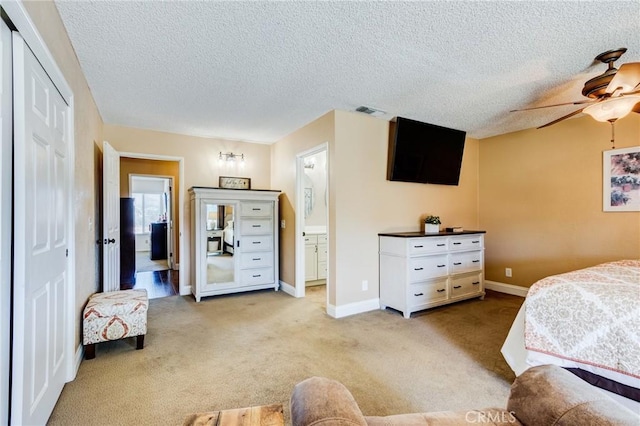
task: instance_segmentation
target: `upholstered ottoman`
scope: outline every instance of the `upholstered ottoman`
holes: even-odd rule
[[[83,344],[85,348],[85,359],[95,359],[95,343],[116,340],[128,337],[137,337],[136,349],[142,349],[144,345],[144,336],[147,330],[148,297],[146,289],[133,289],[92,294],[83,312]]]

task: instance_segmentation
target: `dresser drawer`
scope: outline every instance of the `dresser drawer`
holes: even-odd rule
[[[309,235],[305,235],[304,238],[305,244],[317,244],[318,240],[317,239],[317,235],[315,234],[307,234]]]
[[[448,268],[447,255],[437,255],[435,256],[429,256],[413,258],[409,258],[409,272],[410,282],[424,281],[424,280],[441,276],[444,276],[448,274]]]
[[[240,207],[240,215],[243,217],[272,217],[273,211],[273,204],[269,202],[243,202]]]
[[[473,252],[469,252],[455,253],[450,255],[450,273],[455,274],[480,270],[483,268],[482,262],[483,256],[483,251],[475,251]]]
[[[447,299],[447,279],[441,279],[443,280],[434,281],[427,283],[413,284],[409,286],[408,303],[409,307],[412,308],[427,304],[434,302],[442,301]]]
[[[258,235],[254,236],[240,237],[240,246],[243,252],[269,251],[273,250],[273,237],[270,235]]]
[[[319,234],[317,235],[318,243],[321,244],[326,243],[327,241],[327,235],[325,234]]]
[[[410,256],[428,253],[446,252],[448,248],[447,247],[447,238],[428,237],[430,238],[413,238],[409,240],[409,254]]]
[[[483,248],[483,235],[473,235],[469,236],[451,237],[449,243],[449,248],[451,251],[468,250],[477,250]]]
[[[240,256],[240,268],[245,269],[268,267],[273,265],[273,252],[253,252],[245,253],[243,252]]]
[[[480,293],[482,290],[482,273],[476,273],[478,274],[473,274],[457,277],[451,279],[451,297],[454,298],[456,297],[474,293]]]
[[[266,284],[270,283],[274,281],[274,268],[262,268],[260,269],[248,269],[240,271],[240,285],[255,285]]]
[[[248,235],[273,234],[273,220],[269,219],[243,219],[240,226],[240,232],[242,236]]]

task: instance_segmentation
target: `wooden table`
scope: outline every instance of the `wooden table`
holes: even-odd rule
[[[184,426],[284,426],[284,419],[283,408],[281,404],[271,404],[273,405],[248,407],[244,408],[224,410],[212,412],[192,414],[185,419]]]

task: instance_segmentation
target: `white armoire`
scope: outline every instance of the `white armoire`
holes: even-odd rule
[[[278,197],[281,191],[265,190],[243,190],[200,187],[191,187],[189,191],[192,220],[191,221],[191,261],[192,293],[198,303],[202,297],[271,288],[279,290]]]

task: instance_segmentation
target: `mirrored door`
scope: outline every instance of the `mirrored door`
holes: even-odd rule
[[[207,284],[221,285],[222,284],[233,284],[235,281],[235,260],[234,251],[236,247],[234,230],[235,226],[234,214],[235,216],[236,205],[232,203],[228,204],[213,202],[205,202],[205,217],[207,221],[202,225],[206,227],[204,234],[206,239],[205,247],[206,253],[206,263],[207,267],[206,278]]]

